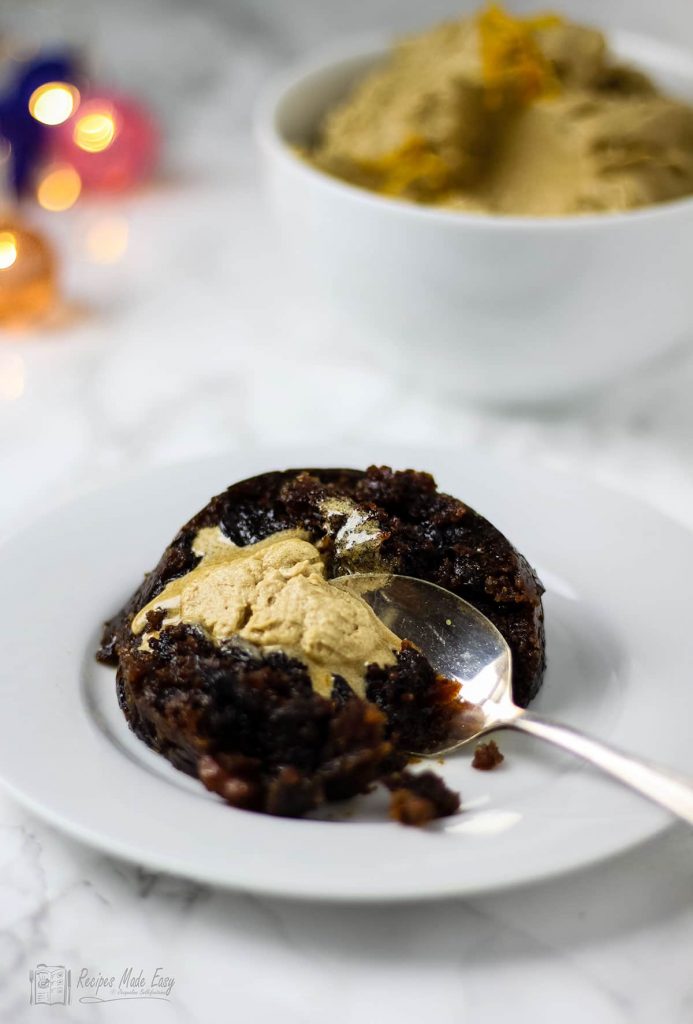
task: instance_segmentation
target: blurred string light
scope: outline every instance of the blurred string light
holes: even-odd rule
[[[42,208],[52,212],[58,212],[66,210],[73,206],[79,197],[82,186],[81,179],[77,171],[69,164],[50,165],[44,172],[37,186],[36,197],[39,204]]]
[[[79,97],[78,87],[79,69],[74,55],[68,51],[54,51],[40,54],[29,60],[12,62],[12,71],[0,92],[0,136],[11,146],[8,179],[9,186],[19,196],[32,188],[37,168],[44,157],[48,141],[47,133],[72,116],[77,108]]]
[[[62,123],[70,117],[78,107],[80,98],[79,90],[69,83],[52,81],[44,84],[35,89],[29,99],[28,108],[31,115],[36,121],[48,126],[54,126]]]
[[[8,352],[4,353],[0,352],[0,401],[15,401],[23,395],[25,388],[25,363],[20,355]]]
[[[126,190],[142,182],[151,173],[157,157],[159,138],[155,123],[144,107],[132,98],[108,93],[83,97],[78,109],[69,119],[51,130],[51,152],[55,161],[72,165],[81,178],[83,191],[116,192]]]
[[[2,231],[0,234],[0,270],[7,270],[16,262],[17,256],[17,239],[15,233],[11,231]]]
[[[150,114],[136,99],[106,90],[92,91],[85,96],[85,84],[75,55],[69,51],[42,52],[30,59],[11,61],[11,72],[0,86],[0,138],[10,155],[5,177],[17,196],[36,191],[41,196],[40,203],[49,209],[68,209],[79,195],[73,179],[63,175],[44,184],[46,164],[70,164],[80,178],[80,191],[114,192],[127,189],[145,180],[153,168],[158,150],[158,131]],[[53,188],[59,189],[60,199],[52,200]]]
[[[0,324],[24,324],[45,314],[55,301],[57,292],[55,259],[51,248],[40,235],[17,223],[7,221],[0,225]]]
[[[41,209],[53,212],[68,211],[84,192],[117,192],[131,188],[145,180],[154,167],[159,147],[159,133],[150,113],[135,99],[105,90],[87,93],[76,57],[66,50],[11,56],[0,84],[0,192],[13,192],[18,198],[32,193]],[[16,211],[0,208],[0,325],[20,326],[39,321],[54,307],[57,298],[56,261],[52,248],[40,234],[27,227]],[[128,247],[128,222],[122,217],[106,216],[93,222],[83,238],[87,257],[96,263],[112,264],[124,257]],[[0,397],[18,397],[24,387],[23,364],[20,360],[0,373]]]
[[[99,153],[107,149],[114,141],[116,134],[116,125],[113,113],[109,110],[97,111],[79,117],[75,123],[72,136],[75,144],[83,151],[89,153]]]

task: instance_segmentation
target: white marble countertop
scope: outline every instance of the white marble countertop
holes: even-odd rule
[[[23,36],[88,41],[95,65],[115,81],[137,84],[167,120],[166,179],[140,194],[106,204],[86,202],[65,215],[37,217],[64,254],[66,315],[48,334],[0,337],[0,537],[40,509],[129,469],[246,446],[310,441],[318,422],[325,442],[478,443],[488,449],[590,475],[639,496],[693,527],[693,351],[681,352],[573,410],[509,417],[438,402],[419,392],[412,376],[394,377],[377,364],[374,339],[353,335],[319,300],[294,284],[281,260],[257,187],[255,157],[249,143],[247,107],[265,76],[289,56],[327,36],[396,19],[400,25],[418,21],[413,4],[338,5],[306,0],[290,4],[216,0],[194,8],[171,2],[80,5],[77,1],[33,6],[16,0],[7,5],[7,24]],[[510,894],[406,907],[334,908],[216,892],[105,858],[62,837],[2,796],[0,800],[0,1021],[29,1024],[39,1019],[202,1022],[220,1016],[237,1022],[390,1021],[548,1021],[558,1017],[566,1024],[685,1024],[693,1018],[693,871],[693,836],[683,827],[603,866]],[[41,963],[118,975],[129,965],[150,975],[156,967],[176,979],[169,1002],[30,1007],[29,971]],[[127,249],[114,264],[93,263],[87,246],[91,230],[106,220],[127,231]]]

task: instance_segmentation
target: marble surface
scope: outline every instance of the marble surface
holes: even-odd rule
[[[483,445],[519,460],[534,460],[599,479],[643,498],[686,525],[693,526],[693,349],[683,350],[577,407],[510,416],[447,404],[419,392],[414,374],[380,366],[375,338],[357,336],[289,275],[263,204],[249,131],[249,105],[268,74],[294,55],[328,37],[383,24],[411,25],[424,19],[414,3],[230,2],[82,3],[6,1],[2,10],[7,28],[28,40],[66,38],[87,44],[102,78],[136,87],[158,110],[168,129],[164,171],[155,186],[117,202],[84,204],[64,215],[36,216],[64,255],[65,306],[48,331],[0,337],[0,537],[52,504],[132,469],[236,448],[313,441],[317,428],[327,444],[354,441]],[[603,866],[510,894],[408,907],[338,909],[216,892],[103,857],[67,840],[0,795],[0,1021],[24,1024],[38,1019],[201,1022],[220,1015],[238,1022],[387,1021],[549,1021],[558,1016],[567,1024],[684,1024],[693,1018],[692,835],[683,827]],[[81,970],[120,975],[129,965],[150,975],[156,967],[176,979],[169,1001],[30,1007],[28,973],[41,963],[71,967],[74,984]],[[597,5],[604,17],[693,38],[693,19],[678,2],[651,8],[625,2]],[[427,6],[427,18],[453,7],[437,0]]]

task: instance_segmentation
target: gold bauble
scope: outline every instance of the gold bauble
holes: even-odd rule
[[[41,235],[9,219],[0,219],[0,324],[5,325],[23,324],[41,317],[54,305],[57,296],[56,261],[52,248]]]

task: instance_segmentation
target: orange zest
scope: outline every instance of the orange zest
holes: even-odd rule
[[[413,189],[425,194],[438,194],[451,185],[451,169],[444,159],[433,149],[423,137],[413,134],[398,148],[376,159],[359,161],[360,167],[367,174],[378,177],[377,188],[383,194],[393,196],[401,196]]]
[[[562,24],[562,19],[550,13],[526,18],[517,18],[510,15],[500,6],[495,4],[488,7],[477,16],[481,55],[482,70],[489,106],[495,108],[511,103],[525,105],[543,96],[551,95],[558,91],[559,85],[555,71],[551,63],[544,55],[536,39],[536,32]]]

